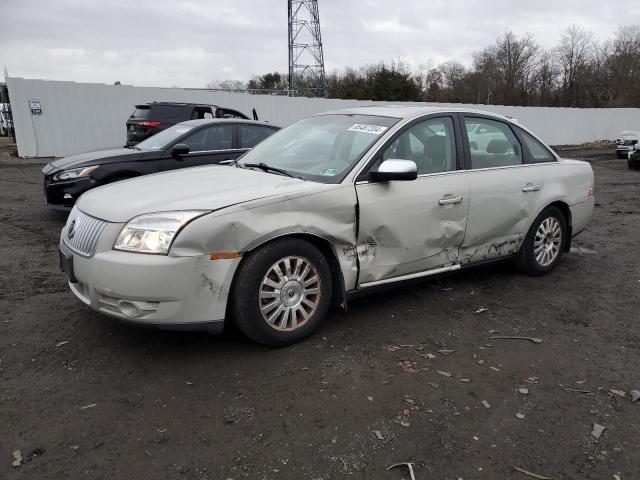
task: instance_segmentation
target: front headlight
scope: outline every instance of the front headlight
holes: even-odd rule
[[[122,229],[114,245],[113,249],[134,252],[156,254],[167,254],[174,238],[183,227],[192,220],[210,212],[197,210],[175,211],[161,212],[141,215],[133,218]]]
[[[82,167],[73,169],[65,170],[54,175],[53,177],[53,181],[58,181],[69,180],[82,177],[89,177],[92,172],[100,166],[95,164],[94,166]]]

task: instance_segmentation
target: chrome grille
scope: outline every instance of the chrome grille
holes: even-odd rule
[[[71,250],[83,256],[89,257],[94,256],[97,244],[104,229],[109,223],[88,215],[74,207],[69,217],[67,224],[67,229],[63,241]]]

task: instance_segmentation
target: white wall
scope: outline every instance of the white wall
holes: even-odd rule
[[[13,78],[7,79],[14,120],[18,152],[21,157],[58,157],[111,147],[124,145],[126,138],[125,122],[137,104],[155,101],[186,101],[225,106],[239,110],[250,116],[252,108],[256,108],[260,119],[284,126],[318,112],[358,105],[370,105],[375,102],[348,100],[297,98],[282,96],[258,95],[190,89],[121,86]],[[443,106],[467,107],[495,112],[516,118],[535,132],[549,144],[567,144],[614,138],[624,129],[640,129],[640,109],[588,109],[439,104]],[[28,99],[37,99],[41,101],[42,115],[30,115]]]

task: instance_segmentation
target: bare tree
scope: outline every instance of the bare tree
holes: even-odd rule
[[[632,26],[621,26],[616,33],[615,38],[611,47],[611,52],[609,56],[609,66],[611,74],[612,84],[611,101],[615,98],[617,106],[627,106],[629,105],[640,106],[640,26],[634,25]]]
[[[518,36],[511,32],[507,32],[490,45],[473,53],[472,65],[468,67],[453,59],[434,67],[430,64],[421,66],[413,73],[407,64],[399,59],[331,73],[327,77],[328,95],[333,98],[388,100],[424,100],[432,102],[587,107],[640,107],[640,25],[620,26],[612,40],[596,41],[591,33],[576,25],[566,28],[557,47],[543,51],[531,35]],[[271,91],[284,88],[285,75],[275,72],[252,78],[248,88]]]
[[[536,84],[537,88],[533,102],[539,105],[554,105],[557,101],[557,96],[555,93],[557,89],[560,73],[560,69],[558,65],[557,58],[552,51],[544,51],[540,53],[536,74]]]
[[[561,38],[560,43],[557,49],[558,60],[562,70],[562,85],[564,101],[565,105],[574,107],[581,106],[582,94],[582,89],[585,77],[584,76],[592,59],[593,49],[593,34],[576,25],[572,25],[566,29]]]
[[[223,80],[221,81],[213,81],[206,84],[205,88],[210,89],[233,90],[243,90],[247,88],[246,84],[244,82],[237,80]]]

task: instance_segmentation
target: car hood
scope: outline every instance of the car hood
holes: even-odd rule
[[[113,149],[83,153],[62,158],[48,164],[43,170],[46,173],[51,173],[59,170],[92,165],[99,162],[108,163],[121,160],[121,157],[135,157],[140,156],[141,152],[134,149],[119,148]]]
[[[217,210],[225,207],[263,198],[301,193],[307,191],[335,186],[312,182],[254,170],[225,166],[215,165],[213,166],[196,167],[145,176],[118,182],[90,190],[81,196],[77,203],[78,208],[89,215],[111,222],[125,222],[138,215],[154,212],[178,210]]]

